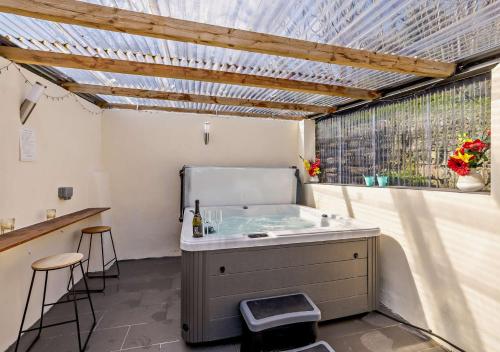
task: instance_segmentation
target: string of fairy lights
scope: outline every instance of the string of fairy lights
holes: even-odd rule
[[[68,91],[67,93],[60,96],[55,96],[48,94],[44,91],[43,96],[48,99],[55,102],[60,102],[69,98],[74,100],[83,110],[92,115],[97,116],[101,116],[103,113],[103,109],[97,112],[90,109],[85,106],[81,101],[78,96],[73,93]],[[0,76],[5,72],[7,72],[12,66],[17,71],[24,80],[26,85],[32,86],[35,84],[23,73],[22,68],[13,62],[10,62],[4,66],[0,67]],[[141,107],[137,104],[132,104],[137,106],[137,111],[141,111],[142,113],[155,114],[161,114],[161,111],[149,110],[144,110],[139,108]],[[215,114],[218,118],[225,119],[229,119],[231,116],[227,116],[218,114],[218,110],[215,110]]]
[[[94,111],[86,107],[80,100],[78,96],[73,93],[68,91],[67,93],[59,96],[50,95],[44,91],[43,96],[47,99],[54,102],[59,102],[63,101],[67,99],[73,99],[83,110],[89,114],[96,116],[101,116],[103,112],[101,108],[99,111]],[[23,72],[21,68],[13,62],[10,62],[4,66],[0,67],[0,76],[4,73],[9,71],[10,68],[14,68],[17,73],[24,79],[25,83],[31,87],[35,85]]]

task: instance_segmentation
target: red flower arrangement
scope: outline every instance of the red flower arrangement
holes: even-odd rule
[[[486,155],[487,152],[490,148],[490,142],[491,132],[489,131],[481,138],[477,138],[474,140],[470,138],[469,139],[465,133],[459,140],[459,144],[454,153],[449,157],[447,165],[452,170],[461,176],[469,175],[472,169],[481,167],[488,159]]]
[[[320,168],[320,160],[317,156],[315,160],[310,160],[304,159],[301,155],[300,157],[304,164],[304,166],[309,175],[309,176],[313,177],[318,175],[321,173]]]

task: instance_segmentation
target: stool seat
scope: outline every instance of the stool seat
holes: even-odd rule
[[[89,234],[93,234],[107,232],[111,230],[111,227],[109,226],[95,226],[93,227],[88,227],[81,230],[83,232],[81,233]]]
[[[64,268],[78,263],[84,258],[83,254],[79,253],[64,253],[60,254],[54,255],[42,258],[32,263],[32,269],[38,271],[42,271],[58,269]]]

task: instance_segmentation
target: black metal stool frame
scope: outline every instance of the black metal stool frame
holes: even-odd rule
[[[16,342],[15,351],[16,352],[18,351],[21,335],[26,332],[38,330],[38,334],[28,347],[26,352],[30,351],[33,346],[40,338],[42,329],[45,328],[67,324],[75,322],[77,327],[77,331],[79,347],[79,351],[84,352],[96,324],[96,319],[94,310],[83,268],[81,260],[79,263],[70,266],[70,281],[72,284],[72,290],[67,292],[67,300],[53,303],[45,303],[48,278],[48,272],[54,270],[60,270],[60,268],[56,269],[42,270],[33,270],[33,273],[28,294],[28,296],[24,310],[21,324]],[[39,327],[23,330],[25,320],[37,271],[45,271],[44,288],[42,302],[40,321]],[[75,319],[46,325],[43,325],[43,320],[44,308],[47,306],[53,306],[59,304],[71,303],[72,301],[74,305]],[[85,341],[83,347],[81,343],[81,335],[79,317],[77,305],[77,300],[88,299],[93,317],[93,324]],[[74,281],[73,270],[75,266],[80,266],[82,277],[87,291],[76,291]],[[78,293],[86,293],[87,297],[76,298]],[[72,295],[72,300],[69,299],[70,292]]]
[[[104,291],[106,286],[106,278],[118,278],[120,275],[120,270],[115,247],[113,238],[111,230],[106,231],[93,233],[88,233],[82,232],[79,241],[77,252],[79,252],[84,234],[90,235],[88,255],[86,259],[81,262],[87,262],[85,275],[90,279],[102,279],[102,288],[96,289],[91,289],[90,292],[95,293]],[[102,270],[102,274],[98,275],[88,273],[89,267],[93,236],[95,234],[100,234],[101,250]],[[104,261],[104,248],[103,233],[109,232],[110,237],[114,256],[111,260],[106,263]],[[106,267],[116,261],[117,274],[111,274],[109,275],[105,274]],[[82,293],[82,290],[77,292]],[[68,290],[69,288],[69,281],[68,283]]]

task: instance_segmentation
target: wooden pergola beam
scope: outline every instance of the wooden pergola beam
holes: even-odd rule
[[[281,120],[285,120],[300,121],[305,119],[306,117],[302,116],[298,116],[278,114],[271,114],[242,112],[220,111],[197,109],[180,108],[161,106],[144,105],[122,104],[106,104],[101,107],[107,109],[122,109],[142,111],[157,111],[174,112],[187,113],[206,114],[226,116],[238,116],[242,117],[265,118],[269,118]]]
[[[308,60],[390,72],[440,78],[452,75],[456,69],[456,64],[435,61],[426,59],[381,53],[307,41],[261,33],[218,26],[142,13],[71,0],[0,0],[0,11],[20,15],[63,23],[157,38],[233,49]]]
[[[51,52],[17,48],[15,47],[0,46],[0,55],[15,62],[25,64],[70,68],[147,76],[199,81],[273,89],[331,96],[337,96],[365,100],[371,100],[380,97],[379,93],[371,90],[318,83],[269,77],[187,67],[130,61]]]
[[[336,107],[329,107],[316,105],[289,103],[248,99],[244,99],[214,96],[204,95],[169,92],[153,90],[107,86],[75,83],[64,83],[62,86],[73,93],[97,94],[152,99],[175,101],[235,106],[240,106],[256,108],[266,108],[297,111],[320,113],[332,113],[336,111]]]

